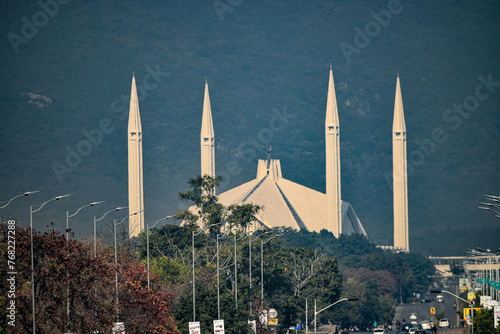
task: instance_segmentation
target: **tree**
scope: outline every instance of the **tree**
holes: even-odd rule
[[[474,330],[476,334],[500,334],[500,325],[495,330],[494,325],[494,313],[493,309],[486,309],[488,310],[483,309],[483,310],[474,314]]]
[[[127,253],[123,251],[120,261],[121,265],[120,272],[120,319],[124,321],[126,325],[126,331],[133,333],[152,333],[177,334],[178,332],[172,310],[172,306],[173,296],[158,289],[147,290],[147,274],[144,265],[138,262]],[[157,284],[160,280],[153,272],[152,281]]]
[[[191,188],[188,192],[183,192],[179,194],[180,199],[184,201],[192,201],[196,209],[196,214],[189,210],[179,210],[176,215],[175,218],[183,221],[188,224],[196,224],[199,226],[210,226],[209,233],[212,237],[219,232],[221,227],[225,224],[229,227],[247,227],[249,223],[255,220],[254,215],[262,208],[256,205],[250,204],[233,205],[226,207],[219,202],[214,190],[222,180],[221,176],[211,177],[206,175],[202,177],[191,178],[188,182]]]
[[[72,332],[89,333],[95,330],[109,331],[116,318],[115,268],[113,252],[105,245],[98,243],[95,256],[93,242],[89,240],[79,241],[69,240],[54,229],[44,233],[33,231],[35,308],[37,333]],[[147,290],[144,267],[134,259],[125,257],[123,263],[118,265],[120,284],[119,294],[120,298],[120,308],[123,317],[133,332],[140,333],[147,329],[151,333],[162,333],[177,334],[170,304],[173,297],[164,293]],[[31,253],[30,230],[16,227],[16,259],[15,263],[16,277],[16,326],[10,330],[14,333],[27,333],[32,331]],[[7,249],[7,228],[3,223],[0,227],[0,249]],[[0,277],[6,280],[7,266],[6,258],[2,258]],[[6,310],[6,299],[0,299],[1,308]],[[1,285],[2,296],[7,296],[6,286]],[[69,300],[69,319],[66,314],[66,307]],[[134,326],[137,318],[140,327]],[[157,281],[156,276],[152,278]]]
[[[450,270],[452,274],[456,276],[463,275],[465,274],[465,270],[463,264],[459,263],[452,263],[450,266]]]
[[[109,251],[100,245],[95,257],[93,251],[93,244],[89,242],[66,241],[66,238],[54,230],[50,230],[44,233],[34,232],[33,236],[35,291],[36,330],[40,333],[50,333],[74,330],[89,332],[97,328],[111,328],[114,310],[113,295],[113,264]],[[12,329],[12,333],[26,333],[32,331],[32,309],[30,233],[29,229],[21,229],[16,227],[16,255],[15,268],[17,273],[16,278],[16,326]],[[2,236],[1,247],[6,249],[7,239],[7,228],[2,223],[0,230]],[[6,273],[7,263],[2,258],[2,276]],[[70,313],[68,319],[66,313],[66,307],[68,300]]]

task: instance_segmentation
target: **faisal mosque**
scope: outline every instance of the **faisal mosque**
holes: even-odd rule
[[[269,150],[267,160],[258,160],[256,178],[252,180],[218,195],[219,202],[226,206],[250,203],[264,207],[255,215],[256,224],[270,228],[282,226],[318,232],[325,229],[333,233],[337,238],[342,234],[361,234],[367,236],[365,230],[352,205],[341,199],[340,126],[332,67],[330,66],[325,123],[326,177],[326,194],[321,192],[308,188],[283,177],[280,159],[271,159]],[[409,252],[407,179],[406,132],[400,82],[398,74],[396,85],[393,125],[393,173],[394,245],[382,248]],[[142,173],[142,134],[136,85],[133,76],[130,105],[128,134],[129,152],[129,208],[130,212],[129,231],[130,237],[137,236],[144,227],[144,213],[134,214],[144,209]],[[201,153],[201,175],[216,176],[215,163],[215,137],[208,85],[205,81],[205,88],[200,139]]]

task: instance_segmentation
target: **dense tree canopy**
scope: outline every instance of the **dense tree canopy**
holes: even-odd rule
[[[53,230],[43,233],[33,232],[33,246],[36,329],[38,333],[70,332],[89,333],[97,329],[109,331],[117,317],[115,285],[115,266],[113,252],[99,241],[95,255],[93,241],[76,241],[71,239],[67,241],[66,237]],[[171,311],[171,295],[158,291],[148,291],[144,266],[132,258],[122,249],[118,267],[120,306],[120,320],[126,320],[127,330],[137,333],[144,332],[177,334],[176,324]],[[32,310],[30,230],[16,227],[15,232],[15,269],[17,273],[15,287],[16,301],[15,327],[5,324],[6,317],[1,319],[0,328],[7,328],[13,333],[27,333],[32,331]],[[3,223],[0,227],[0,248],[5,255],[9,244],[9,231]],[[1,279],[5,282],[9,271],[7,257],[1,259]],[[8,299],[0,299],[0,309],[5,310]],[[1,285],[2,296],[7,296],[7,285]],[[69,318],[66,312],[69,301]],[[158,281],[157,277],[153,275],[153,280]]]

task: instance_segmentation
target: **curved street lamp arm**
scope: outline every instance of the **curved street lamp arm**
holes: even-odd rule
[[[72,195],[68,194],[65,194],[67,195],[58,196],[47,201],[40,205],[39,204],[39,208],[33,211],[32,209],[32,213],[35,213],[41,210],[47,203],[61,199]],[[33,208],[32,206],[31,208]]]
[[[266,234],[272,233],[275,231],[271,230],[266,232],[265,232],[256,236],[255,238],[251,239],[251,243],[252,242],[256,240],[262,236]]]
[[[74,216],[79,213],[82,209],[86,207],[90,207],[98,204],[103,203],[103,201],[98,201],[100,202],[93,202],[81,207],[74,213],[70,215],[69,216],[69,211],[67,211],[67,217],[70,218]]]
[[[105,213],[103,216],[98,219],[95,219],[96,222],[101,220],[108,214],[114,211],[118,211],[122,209],[128,208],[128,206],[123,206],[125,207],[118,207]]]
[[[477,207],[484,210],[491,211],[495,212],[497,217],[500,215],[500,212],[496,210],[491,207]]]
[[[143,212],[146,210],[141,210],[136,212],[135,212],[131,214],[130,214],[122,219],[119,223],[114,223],[115,226],[122,224],[125,220],[131,216],[135,215],[141,212]]]
[[[22,194],[16,196],[9,200],[4,206],[0,207],[0,209],[2,209],[6,207],[15,199],[23,196],[27,196],[31,194],[39,192],[41,190],[38,190],[34,191],[29,191]]]
[[[469,301],[458,296],[457,295],[445,290],[431,290],[431,293],[447,293],[465,302],[470,305],[472,304]]]
[[[159,222],[163,220],[167,220],[174,217],[175,216],[168,216],[163,218],[162,218],[157,221],[150,227],[148,225],[148,229],[151,229],[155,227]]]
[[[263,243],[261,239],[261,241],[263,245],[267,243],[273,239],[277,237],[279,237],[283,235],[284,234],[277,234],[279,235],[275,235],[271,237],[267,240],[264,242]]]
[[[334,303],[324,308],[317,312],[315,313],[318,314],[334,305],[343,301],[347,301],[348,299],[349,298],[344,298],[342,299],[341,299]]]
[[[485,194],[484,196],[487,197],[488,200],[492,200],[498,202],[500,200],[500,196],[488,195]]]
[[[216,224],[212,224],[208,226],[206,226],[201,229],[200,230],[198,233],[195,233],[193,230],[193,235],[196,236],[200,234],[205,230],[208,228],[218,225],[220,225],[223,223],[214,223]]]

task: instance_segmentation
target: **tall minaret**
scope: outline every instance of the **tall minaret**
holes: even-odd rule
[[[326,158],[326,184],[327,216],[327,230],[329,230],[338,238],[342,233],[341,189],[340,160],[340,136],[338,112],[333,76],[332,67],[330,63],[330,68],[328,92],[326,113],[325,128]]]
[[[214,144],[214,133],[210,100],[208,86],[208,84],[206,80],[205,87],[203,110],[201,132],[200,138],[201,142],[201,176],[207,175],[211,177],[215,177],[215,167]]]
[[[393,180],[394,238],[394,248],[409,251],[408,215],[407,178],[407,161],[406,138],[406,130],[404,117],[404,113],[399,76],[399,75],[398,73],[397,80],[395,98],[393,128]]]
[[[144,209],[143,190],[143,175],[142,140],[142,131],[135,77],[133,74],[132,82],[130,104],[128,130],[128,162],[129,184],[129,215],[129,237],[137,236],[144,228],[144,211],[134,215],[133,214]]]

